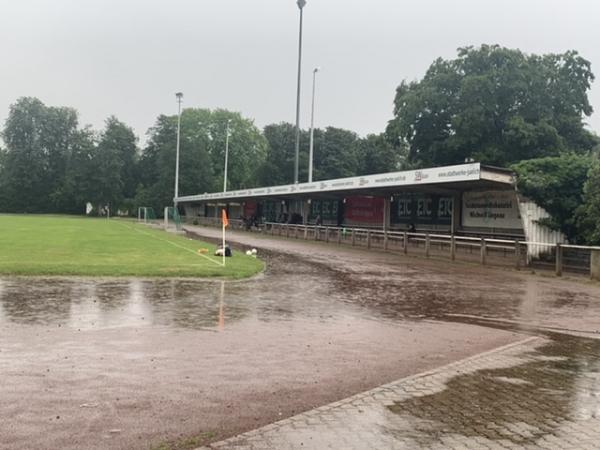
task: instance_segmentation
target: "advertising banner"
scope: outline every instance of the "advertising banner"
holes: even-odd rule
[[[463,226],[468,227],[508,229],[522,229],[522,224],[517,197],[515,191],[485,191],[483,192],[464,192],[463,197],[462,220]]]
[[[465,181],[475,181],[480,179],[481,167],[479,163],[472,163],[459,165],[395,172],[383,174],[354,177],[309,183],[305,183],[223,192],[209,193],[192,196],[181,197],[178,201],[215,200],[213,199],[225,200],[232,198],[269,196],[289,194],[333,192],[351,189],[368,188],[396,187],[444,183],[451,183]]]
[[[345,218],[348,224],[383,224],[383,219],[384,199],[380,197],[348,197],[344,206]]]
[[[417,225],[424,224],[435,224],[446,225],[451,223],[453,201],[451,197],[445,197],[434,195],[412,194],[408,194],[403,196],[397,196],[394,200],[396,214],[392,213],[392,222]]]

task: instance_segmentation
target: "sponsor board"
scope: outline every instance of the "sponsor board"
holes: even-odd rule
[[[426,184],[447,183],[465,181],[475,181],[480,179],[481,168],[479,163],[472,163],[459,165],[389,173],[332,180],[319,182],[295,184],[253,189],[249,189],[234,191],[210,193],[181,197],[176,200],[179,202],[205,200],[216,200],[232,198],[246,198],[272,195],[331,192],[353,189],[395,187]]]
[[[344,206],[344,219],[350,224],[381,224],[383,221],[384,199],[380,197],[348,197]]]
[[[522,229],[522,224],[517,197],[515,191],[486,191],[482,192],[464,192],[463,197],[462,220],[463,226],[468,227],[493,228],[502,229]]]

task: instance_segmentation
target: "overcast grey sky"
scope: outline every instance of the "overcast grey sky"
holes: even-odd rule
[[[262,127],[269,123],[295,120],[295,106],[298,10],[293,0],[0,0],[0,43],[2,62],[0,66],[0,120],[3,124],[10,104],[21,96],[37,96],[48,105],[76,107],[80,114],[80,122],[101,128],[106,117],[113,114],[134,128],[141,138],[160,113],[176,113],[175,91],[183,91],[185,107],[221,107],[241,112]],[[319,75],[316,126],[331,125],[351,129],[361,134],[382,131],[390,118],[395,88],[402,79],[420,79],[435,57],[453,58],[461,45],[498,44],[532,53],[562,52],[574,48],[592,63],[592,70],[600,77],[600,0],[417,0],[308,0],[305,9],[302,126],[309,128],[311,75],[314,65],[323,67]],[[600,80],[593,87],[589,98],[597,111],[588,121],[592,129],[600,134]]]

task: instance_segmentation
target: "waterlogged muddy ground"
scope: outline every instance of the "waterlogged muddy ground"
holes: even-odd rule
[[[188,280],[120,280],[0,278],[0,448],[15,449],[44,448],[150,448],[199,436],[215,441],[391,381],[548,330],[558,330],[593,337],[600,328],[600,289],[597,285],[430,261],[402,259],[396,256],[240,235],[231,237],[258,249],[268,260],[267,273],[250,281],[226,283]],[[574,343],[560,348],[577,355],[583,347]]]

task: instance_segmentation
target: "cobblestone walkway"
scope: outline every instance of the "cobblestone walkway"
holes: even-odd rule
[[[442,367],[430,372],[403,379],[211,445],[204,449],[365,449],[452,448],[485,449],[523,448],[574,449],[600,448],[600,341],[570,336],[557,335],[546,338],[535,337]]]

